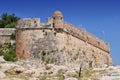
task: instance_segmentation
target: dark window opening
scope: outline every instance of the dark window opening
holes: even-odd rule
[[[55,27],[53,22],[53,29]]]
[[[25,53],[24,49],[23,51],[23,55]]]
[[[33,22],[36,23],[36,21]]]
[[[55,37],[56,36],[56,32],[54,32]]]
[[[98,42],[98,47],[100,44],[100,42]]]

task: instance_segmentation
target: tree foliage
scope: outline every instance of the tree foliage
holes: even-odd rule
[[[14,15],[16,14],[10,14],[10,15],[6,13],[3,13],[0,17],[0,28],[15,28],[16,24],[16,23],[20,18],[16,16]]]

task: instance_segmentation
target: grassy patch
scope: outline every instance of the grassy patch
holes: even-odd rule
[[[45,76],[41,76],[40,75],[39,80],[46,80],[47,77]]]

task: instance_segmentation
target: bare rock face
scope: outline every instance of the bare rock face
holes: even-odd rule
[[[120,80],[120,76],[105,76],[100,79],[101,80]]]
[[[73,77],[65,79],[66,80],[79,80],[76,78],[71,78]]]
[[[36,78],[32,77],[34,78],[30,78],[27,80],[38,80],[40,79]]]
[[[0,63],[0,80],[80,80],[78,79],[87,80],[119,80],[120,78],[120,73],[119,75],[120,71],[119,73],[120,69],[120,66],[109,66],[101,68],[94,68],[82,67],[81,72],[81,77],[79,77],[79,66],[75,65],[76,67],[68,65],[61,65],[47,64],[43,64],[33,61],[29,61],[19,60],[21,61],[13,62],[15,63],[11,62]],[[30,66],[29,65],[29,68],[27,64],[35,66],[35,67]]]
[[[2,63],[6,62],[3,57],[4,56],[0,56],[0,63]]]
[[[3,78],[7,76],[4,74],[5,73],[0,71],[0,78]]]

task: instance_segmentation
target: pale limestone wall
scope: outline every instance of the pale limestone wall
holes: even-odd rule
[[[98,67],[99,65],[99,67],[103,65],[104,64],[112,65],[112,60],[110,54],[110,53],[104,51],[92,45],[88,44],[88,43],[81,40],[68,34],[64,33],[57,33],[56,35],[58,46],[57,44],[57,48],[62,52],[62,59],[63,59],[65,60],[61,60],[65,62],[64,64],[69,65],[67,64],[71,64],[76,65],[77,64],[79,65],[82,60],[84,64],[84,66],[89,66],[89,65],[92,60],[92,66],[94,67]]]
[[[15,30],[17,29],[14,28],[0,28],[0,43],[3,43],[7,41],[11,41],[11,35],[14,34],[15,34]]]
[[[47,28],[53,28],[53,18],[46,18],[46,22],[44,27]]]
[[[0,35],[10,35],[15,32],[16,29],[14,28],[0,28]]]
[[[112,60],[110,54],[110,53],[104,51],[92,45],[69,34],[65,32],[60,33],[56,33],[51,29],[46,29],[45,28],[44,33],[42,28],[38,29],[20,29],[16,31],[17,35],[16,33],[17,38],[16,43],[16,51],[18,58],[22,59],[26,59],[31,60],[35,59],[41,62],[46,62],[51,63],[57,64],[60,65],[60,64],[65,65],[70,65],[68,64],[77,65],[75,64],[79,65],[82,60],[84,62],[84,66],[89,66],[89,65],[92,60],[92,67],[96,67],[101,66],[104,64],[112,65]],[[43,50],[45,53],[44,58],[45,60],[43,61]]]
[[[24,59],[28,59],[32,57],[34,57],[34,54],[33,56],[32,54],[36,53],[35,54],[39,53],[39,51],[43,51],[44,50],[46,51],[52,49],[51,46],[53,47],[56,45],[52,45],[52,41],[54,44],[54,40],[53,42],[51,38],[53,36],[49,37],[50,36],[46,37],[48,35],[49,35],[52,29],[46,29],[46,30],[41,28],[37,29],[39,28],[35,29],[20,29],[16,31],[16,52],[19,58]],[[30,55],[31,55],[32,55],[31,57]]]
[[[40,18],[23,18],[25,19],[20,19],[17,23],[16,29],[17,28],[40,28],[41,27],[40,22]]]
[[[70,24],[66,23],[64,23],[64,26],[63,31],[64,31],[70,34],[75,37],[87,42],[92,45],[103,50],[107,52],[110,52],[109,45],[109,44],[99,39],[95,36],[85,31],[86,30],[79,29]],[[40,19],[38,18],[25,18],[27,19],[22,19],[18,21],[17,29],[18,28],[44,28],[42,27],[47,28],[53,28],[53,19],[51,18],[47,18],[46,23],[46,24],[41,26],[40,21]]]
[[[109,45],[108,43],[104,42],[104,41],[99,39],[95,36],[90,33],[86,32],[85,30],[79,29],[70,24],[66,23],[64,23],[64,31],[74,36],[75,37],[87,42],[92,45],[103,50],[107,52],[110,52]]]

